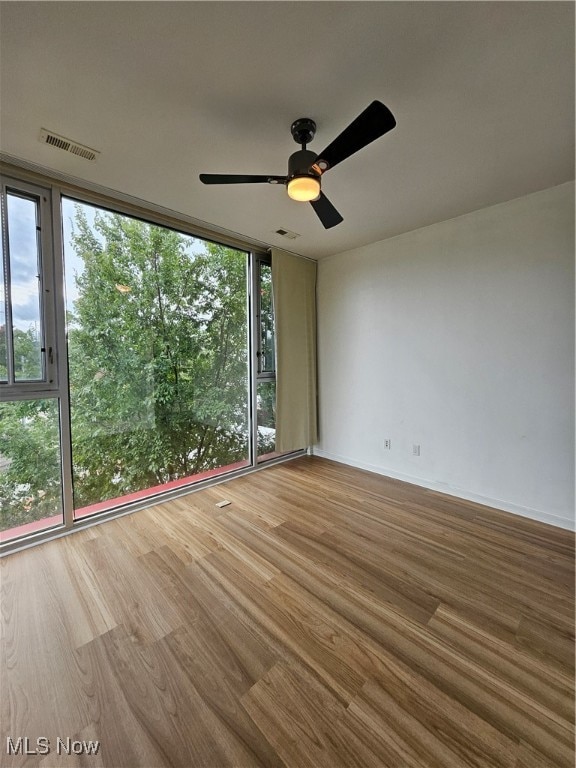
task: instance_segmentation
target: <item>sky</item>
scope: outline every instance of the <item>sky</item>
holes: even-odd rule
[[[64,269],[66,301],[67,310],[72,311],[74,303],[78,295],[76,284],[76,276],[83,271],[83,261],[76,253],[72,240],[74,225],[75,209],[77,205],[81,206],[88,222],[96,237],[101,240],[98,233],[94,228],[95,215],[98,209],[93,206],[63,197],[62,202],[62,214],[64,257]]]
[[[16,328],[27,330],[39,323],[39,283],[38,252],[36,222],[36,201],[9,194],[7,198],[8,226],[10,249],[10,261],[13,323]],[[4,324],[4,306],[0,310],[0,323]],[[4,304],[4,295],[0,301]]]
[[[38,263],[39,253],[37,238],[37,204],[35,200],[7,193],[7,207],[12,313],[13,326],[24,331],[39,327],[40,316],[39,295],[39,280],[40,268]],[[72,236],[75,201],[64,198],[62,202],[63,236],[65,256],[65,276],[67,305],[70,309],[77,295],[75,276],[82,270],[82,260],[78,257],[72,244]],[[94,222],[96,208],[82,203],[85,214],[90,225]],[[3,290],[0,290],[0,325],[5,324],[5,298]],[[0,262],[0,285],[3,285],[4,255],[3,250]]]

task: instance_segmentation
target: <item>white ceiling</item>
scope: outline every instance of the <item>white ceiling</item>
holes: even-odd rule
[[[0,149],[7,154],[121,192],[251,238],[316,258],[391,236],[574,179],[574,3],[553,2],[1,2],[1,97]],[[322,188],[344,217],[344,223],[326,232],[309,205],[290,201],[283,186],[204,186],[198,180],[199,172],[285,174],[288,155],[298,149],[289,132],[294,119],[308,115],[318,123],[317,137],[310,148],[320,151],[375,98],[385,102],[397,119],[397,128],[326,174]],[[94,164],[37,142],[41,126],[102,151]],[[274,233],[281,226],[302,235],[289,242]]]

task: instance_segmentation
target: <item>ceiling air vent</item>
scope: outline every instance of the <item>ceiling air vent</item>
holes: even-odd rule
[[[73,154],[90,161],[96,161],[100,152],[66,138],[42,128],[40,132],[39,141],[43,143]]]
[[[286,228],[281,228],[277,230],[276,229],[275,233],[284,237],[288,239],[295,239],[300,236],[299,233],[297,233],[284,229]]]

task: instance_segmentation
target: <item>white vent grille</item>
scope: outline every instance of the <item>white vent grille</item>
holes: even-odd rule
[[[93,162],[97,160],[100,152],[42,128],[40,132],[39,140],[40,142],[73,154]]]
[[[299,233],[296,233],[288,230],[284,228],[280,228],[274,232],[279,235],[288,239],[295,239],[300,236]]]

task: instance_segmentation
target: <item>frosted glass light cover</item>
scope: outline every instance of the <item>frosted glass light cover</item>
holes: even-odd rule
[[[320,182],[315,178],[308,176],[302,176],[294,178],[289,181],[287,187],[288,195],[293,199],[297,201],[310,201],[316,199],[320,193]]]

